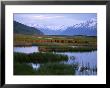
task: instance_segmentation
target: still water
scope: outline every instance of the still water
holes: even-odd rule
[[[27,54],[36,52],[40,52],[39,51],[37,46],[30,46],[28,47],[14,47],[14,52],[26,53]]]

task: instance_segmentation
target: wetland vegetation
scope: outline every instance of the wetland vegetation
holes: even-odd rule
[[[83,52],[93,52],[97,50],[97,48],[96,41],[97,41],[96,37],[88,36],[68,36],[34,36],[27,35],[15,34],[14,41],[14,45],[15,49],[14,54],[14,74],[17,75],[72,75],[79,74],[78,72],[77,74],[80,65],[82,65],[82,68],[81,71],[83,68],[87,68],[91,67],[86,64],[90,63],[89,64],[92,62],[84,62],[83,64],[83,59],[81,63],[80,64],[81,59],[80,61],[79,59],[77,63],[77,57],[76,55],[75,57],[74,52],[77,55],[77,53],[82,52],[83,55]],[[31,65],[28,64],[31,63],[36,64],[36,68],[39,63],[41,65],[37,68],[39,69],[34,69],[35,68]],[[93,69],[97,69],[94,65],[90,68],[92,69],[96,72],[97,71]],[[80,74],[87,74],[85,71],[85,73],[80,72]],[[72,53],[73,53],[70,57],[69,55]],[[29,51],[28,52],[28,53],[25,52]],[[78,57],[80,55],[79,53]],[[79,57],[80,58],[84,56]],[[75,59],[76,61],[76,62],[74,61]],[[67,53],[69,54],[64,54]],[[88,56],[87,58],[89,59]],[[64,63],[67,62],[66,64]],[[71,65],[70,63],[71,61]],[[64,41],[65,40],[67,41]]]

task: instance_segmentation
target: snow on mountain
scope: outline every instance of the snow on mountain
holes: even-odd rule
[[[87,27],[85,28],[93,27],[97,27],[97,22],[96,18],[93,18],[85,22],[73,25],[74,28],[80,28]]]
[[[81,23],[77,24],[72,23],[74,24],[72,25],[51,25],[53,26],[49,25],[51,26],[48,25],[34,24],[30,26],[37,28],[42,31],[45,35],[96,35],[97,33],[97,18],[91,18],[91,19]]]
[[[97,21],[95,17],[93,20],[93,18],[85,22],[78,24],[76,24],[67,28],[67,29],[60,34],[64,35],[82,35],[95,36],[97,35]]]

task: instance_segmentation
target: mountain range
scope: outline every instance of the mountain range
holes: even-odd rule
[[[40,25],[36,24],[32,27],[22,24],[18,22],[14,21],[14,31],[17,33],[30,34],[45,35],[67,35],[71,36],[78,35],[95,36],[97,35],[97,23],[96,18],[93,18],[84,22],[78,23],[80,24],[74,24],[73,22],[73,25],[62,25],[58,27],[49,27],[44,25]]]
[[[77,35],[83,35],[92,36],[96,36],[97,34],[97,23],[96,18],[93,18],[89,20],[78,24],[74,24],[70,26],[69,24],[68,26],[64,25],[66,26],[62,25],[61,26],[54,28],[56,29],[53,28],[48,27],[50,28],[46,27],[48,26],[39,25],[33,26],[35,27],[42,31],[45,35],[68,35],[72,36]]]
[[[96,20],[92,19],[92,20],[87,21],[83,23],[77,24],[74,25],[69,27],[61,33],[63,34],[61,35],[83,35],[92,36],[96,36],[97,34],[97,24]]]

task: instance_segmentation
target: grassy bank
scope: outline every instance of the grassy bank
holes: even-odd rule
[[[30,54],[18,53],[14,53],[14,75],[71,75],[75,74],[75,69],[74,71],[73,66],[61,63],[59,63],[59,61],[63,61],[68,60],[68,57],[64,55],[55,54],[49,53],[34,53]],[[28,63],[38,63],[42,64],[40,65],[40,69],[39,67],[38,70],[33,69],[30,65],[26,64]]]
[[[41,63],[54,62],[63,61],[66,60],[64,61],[68,60],[68,57],[66,55],[62,55],[50,53],[34,53],[30,54],[20,53],[14,53],[14,60],[15,62],[26,63],[32,62],[35,63]]]
[[[54,52],[52,51],[57,52],[83,52],[92,51],[96,50],[96,47],[92,46],[86,46],[74,47],[74,48],[71,46],[72,47],[68,46],[39,46],[39,51],[42,52]]]

